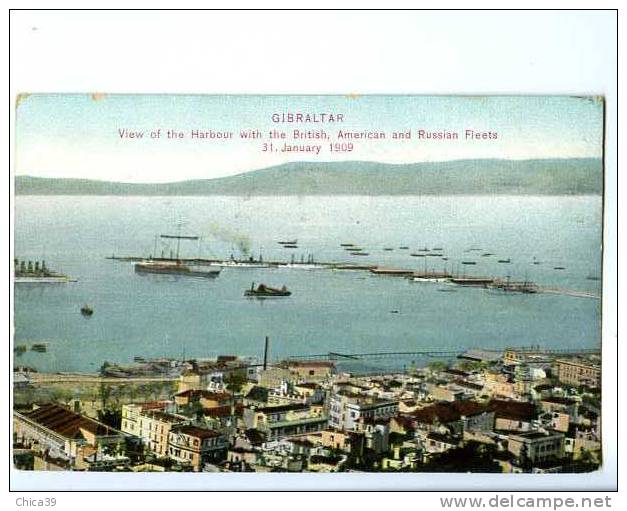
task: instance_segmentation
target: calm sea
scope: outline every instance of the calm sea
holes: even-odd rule
[[[48,353],[26,352],[16,363],[54,371],[95,371],[104,361],[128,363],[136,356],[206,357],[219,354],[262,355],[264,336],[271,336],[271,357],[331,352],[351,353],[441,348],[499,347],[538,344],[547,347],[597,347],[600,340],[600,300],[547,294],[500,294],[480,289],[462,289],[442,284],[413,283],[401,278],[378,277],[364,272],[290,269],[224,269],[217,279],[187,278],[135,274],[132,263],[106,260],[109,255],[147,255],[177,248],[154,239],[157,234],[178,234],[197,235],[203,239],[181,243],[182,256],[229,257],[247,251],[266,260],[288,260],[313,255],[317,261],[370,262],[417,269],[451,270],[466,274],[529,279],[541,285],[599,293],[601,269],[601,197],[567,197],[361,197],[142,197],[18,196],[15,205],[15,255],[21,259],[46,260],[47,266],[77,278],[79,282],[60,285],[18,285],[15,290],[15,344],[48,343]],[[286,299],[256,300],[242,297],[252,282],[288,287],[294,294]],[[366,257],[349,256],[339,243],[354,243],[370,254]],[[444,258],[409,256],[424,247],[441,249]],[[86,302],[96,310],[93,316],[85,319],[78,310]],[[285,249],[276,241],[297,239],[299,249]],[[497,263],[497,259],[512,259],[510,264]],[[476,265],[462,265],[461,261],[475,261]]]

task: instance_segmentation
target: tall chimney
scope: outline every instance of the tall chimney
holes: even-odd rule
[[[267,362],[269,346],[269,336],[266,336],[265,339],[264,356],[263,365],[263,369],[266,370],[267,368]]]

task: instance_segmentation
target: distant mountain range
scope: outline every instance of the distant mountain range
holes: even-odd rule
[[[573,159],[506,160],[494,159],[462,160],[405,164],[390,164],[357,161],[347,162],[294,162],[221,178],[154,184],[140,184],[64,178],[44,178],[16,175],[15,184],[16,194],[22,195],[246,195],[280,196],[285,195],[444,195],[457,194],[476,195],[499,194],[566,195],[601,194],[603,189],[602,159],[587,158]]]

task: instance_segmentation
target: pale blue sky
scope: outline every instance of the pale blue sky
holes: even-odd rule
[[[602,102],[593,99],[558,96],[504,96],[482,97],[410,96],[263,96],[131,95],[36,94],[22,98],[17,107],[16,174],[50,177],[68,177],[135,182],[161,182],[225,176],[291,161],[361,160],[402,163],[470,158],[499,158],[518,159],[541,158],[600,157],[602,153]],[[399,131],[420,129],[458,131],[463,138],[457,141],[356,142],[353,153],[333,155],[325,151],[318,156],[294,155],[277,153],[270,155],[260,152],[261,141],[239,141],[239,129],[257,128],[265,132],[273,128],[326,129],[332,136],[337,129]],[[188,133],[191,129],[234,131],[235,140],[221,143],[193,140],[121,140],[118,135],[119,128],[144,131],[173,128]],[[340,124],[278,125],[270,121],[272,113],[287,112],[344,113],[345,122]],[[467,129],[498,132],[498,141],[465,141],[462,134]]]

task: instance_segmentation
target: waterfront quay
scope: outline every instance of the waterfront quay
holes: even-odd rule
[[[580,472],[596,470],[601,465],[601,375],[600,354],[593,350],[557,352],[531,346],[493,350],[473,349],[419,366],[412,363],[401,370],[368,374],[347,371],[341,362],[397,356],[393,354],[332,354],[275,361],[253,359],[232,355],[182,361],[142,360],[130,366],[102,365],[99,374],[42,374],[22,368],[14,372],[13,457],[15,467],[26,470],[229,472],[500,472],[531,473]]]
[[[285,268],[296,269],[300,268],[310,270],[314,269],[340,271],[359,271],[366,272],[372,275],[384,277],[401,277],[419,283],[445,283],[457,286],[470,287],[493,290],[508,293],[519,293],[530,294],[543,293],[582,298],[601,299],[597,294],[584,291],[544,286],[528,281],[513,281],[490,276],[468,277],[446,272],[428,271],[419,271],[408,268],[389,267],[374,263],[368,264],[341,262],[326,262],[314,261],[313,255],[309,253],[307,259],[287,261],[270,261],[252,257],[240,260],[231,259],[179,258],[153,257],[148,259],[138,256],[118,256],[114,254],[105,258],[114,261],[138,263],[148,261],[186,264],[200,266],[212,266],[244,269],[249,268]]]

